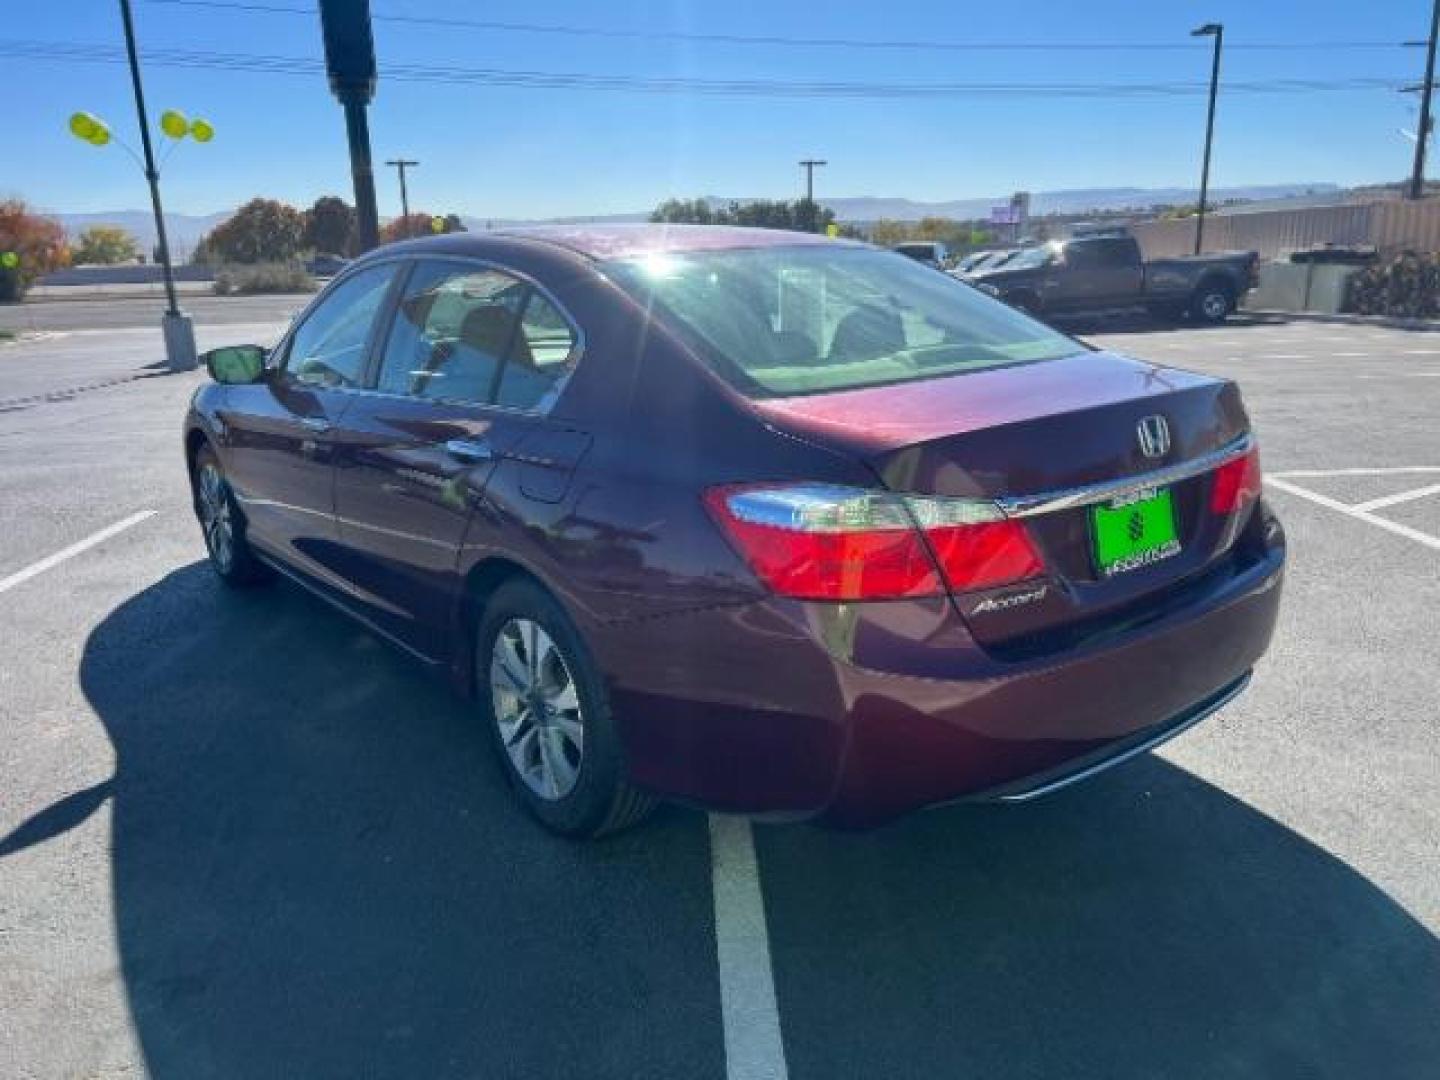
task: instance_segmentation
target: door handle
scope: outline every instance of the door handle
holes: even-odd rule
[[[482,441],[465,439],[451,439],[444,444],[444,448],[450,456],[468,464],[473,464],[492,460],[495,456],[494,452],[488,444]]]
[[[323,434],[329,432],[333,426],[331,422],[322,418],[303,418],[301,422],[303,427],[308,431],[319,434]]]

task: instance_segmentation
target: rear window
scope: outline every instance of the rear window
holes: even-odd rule
[[[1084,351],[1084,346],[979,291],[893,252],[818,244],[731,251],[661,254],[609,262],[603,267],[609,276],[697,345],[697,352],[738,389],[754,397],[794,396],[934,378],[1014,364],[1055,359]]]

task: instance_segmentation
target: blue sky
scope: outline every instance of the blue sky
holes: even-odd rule
[[[383,76],[370,114],[375,158],[408,156],[424,162],[412,177],[413,205],[498,218],[600,213],[643,209],[670,195],[794,196],[800,189],[799,157],[827,157],[816,192],[939,200],[1058,188],[1189,185],[1197,174],[1204,95],[1152,99],[959,97],[899,100],[734,98],[388,81]],[[484,31],[376,21],[379,63],[684,78],[885,82],[1202,82],[1208,78],[1208,42],[1190,42],[1187,30],[1207,20],[1226,23],[1225,81],[1420,77],[1423,49],[1269,50],[1241,46],[1282,42],[1397,42],[1425,35],[1429,0],[1258,0],[1155,3],[1047,0],[1016,4],[920,0],[856,3],[539,0],[523,5],[372,0],[373,13],[501,19],[518,22],[692,33],[995,43],[1173,43],[1194,48],[1080,52],[866,50]],[[182,145],[165,170],[167,210],[199,213],[228,208],[258,193],[302,204],[325,192],[351,197],[341,113],[320,77],[152,66],[145,73],[152,116],[171,106],[211,120],[218,134],[209,146]],[[139,145],[125,67],[16,58],[1,49],[8,87],[0,120],[0,191],[51,209],[74,211],[144,207],[147,202],[139,172],[119,148],[92,149],[66,134],[65,117],[78,108],[104,115],[122,138]],[[1222,95],[1212,176],[1215,186],[1296,181],[1366,182],[1398,179],[1407,172],[1411,148],[1396,129],[1414,126],[1415,98],[1387,89]],[[133,1],[142,47],[319,58],[318,16]],[[115,0],[7,4],[2,39],[105,45],[121,43]],[[399,211],[393,169],[376,173],[382,215]],[[314,9],[313,0],[255,0],[262,4]]]

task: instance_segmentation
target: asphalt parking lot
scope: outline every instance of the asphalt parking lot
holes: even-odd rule
[[[640,829],[589,847],[554,840],[520,814],[463,703],[408,660],[291,587],[234,595],[212,581],[188,503],[177,438],[184,402],[204,375],[163,373],[155,303],[77,302],[0,312],[0,325],[35,331],[0,350],[0,1077],[787,1077],[1411,1077],[1440,1075],[1440,444],[1440,333],[1253,319],[1210,330],[1101,322],[1076,331],[1116,350],[1239,379],[1261,443],[1269,495],[1291,536],[1286,603],[1276,641],[1245,697],[1157,754],[1033,805],[936,810],[863,835],[743,823],[670,808]],[[302,299],[210,301],[196,308],[202,346],[271,338]]]

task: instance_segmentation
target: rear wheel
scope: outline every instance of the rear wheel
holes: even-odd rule
[[[268,568],[255,557],[245,536],[245,523],[219,461],[213,450],[208,445],[201,448],[196,455],[192,476],[192,491],[196,515],[200,522],[211,567],[224,583],[233,586],[245,586],[265,580],[270,576]]]
[[[1228,285],[1219,282],[1203,283],[1195,294],[1190,306],[1190,311],[1193,318],[1202,323],[1213,324],[1223,323],[1234,310],[1235,302],[1234,294]]]
[[[601,679],[577,630],[555,600],[539,586],[525,579],[502,584],[485,608],[476,638],[476,683],[481,711],[516,795],[545,826],[562,835],[591,838],[636,824],[654,808],[655,800],[628,783],[621,747]]]

